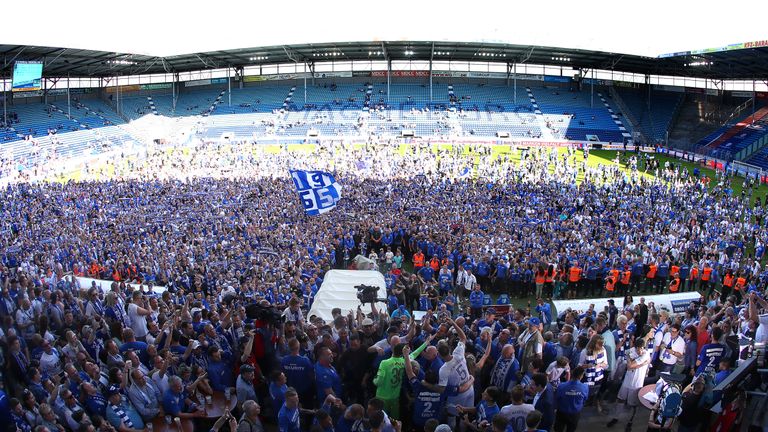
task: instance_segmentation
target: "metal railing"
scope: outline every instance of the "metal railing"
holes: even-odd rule
[[[765,146],[768,141],[768,134],[765,134],[752,143],[748,146],[737,153],[734,157],[735,160],[740,161],[744,161],[750,157]]]

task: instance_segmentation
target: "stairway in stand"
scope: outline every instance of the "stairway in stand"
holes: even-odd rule
[[[622,137],[627,138],[625,139],[630,139],[632,136],[628,131],[623,122],[610,106],[604,95],[599,91],[597,94],[603,104],[610,114],[614,122],[618,127],[621,132]]]
[[[553,136],[551,129],[547,125],[547,123],[541,110],[530,87],[526,87],[526,91],[534,111],[535,116],[539,124],[541,133],[541,138],[549,140],[555,139],[554,134]]]

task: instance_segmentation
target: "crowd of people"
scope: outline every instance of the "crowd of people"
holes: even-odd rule
[[[683,431],[709,426],[703,401],[712,401],[711,384],[722,381],[737,362],[733,336],[768,342],[768,304],[762,298],[768,275],[760,266],[767,234],[763,203],[751,203],[751,189],[734,196],[725,177],[713,189],[678,164],[661,165],[650,175],[639,170],[645,156],[627,155],[613,163],[591,165],[574,149],[522,149],[521,154],[492,152],[485,148],[434,151],[426,144],[401,147],[374,144],[322,146],[311,152],[267,152],[264,146],[201,144],[194,147],[164,148],[83,173],[84,182],[9,184],[0,200],[3,222],[0,312],[4,358],[0,411],[10,431],[147,431],[155,419],[193,419],[197,426],[257,432],[275,423],[281,432],[318,431],[492,430],[497,431],[576,430],[585,404],[616,415],[624,404],[636,406],[641,385],[664,372],[682,373],[691,384],[677,420],[651,415],[650,423],[663,430],[676,420]],[[307,314],[328,270],[348,268],[358,254],[372,259],[386,276],[388,311],[366,305],[353,311],[335,310],[331,321]],[[289,168],[333,171],[344,196],[335,209],[318,217],[305,216],[288,175]],[[640,295],[699,289],[703,296],[680,315],[659,308]],[[626,296],[623,305],[600,304],[583,311],[552,311],[551,298]],[[206,423],[206,397],[233,391],[237,405],[212,425]],[[83,277],[112,281],[107,291],[83,282]],[[510,303],[533,296],[536,306],[516,307]],[[489,294],[500,296],[494,307],[488,305]]]

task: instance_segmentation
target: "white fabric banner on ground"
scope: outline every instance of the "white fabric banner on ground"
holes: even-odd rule
[[[657,295],[633,295],[634,304],[638,304],[641,297],[645,299],[646,306],[652,301],[658,310],[665,309],[674,313],[683,313],[688,307],[690,302],[699,300],[701,295],[697,292],[685,292],[680,293]],[[608,303],[609,298],[588,298],[584,299],[562,300],[552,300],[558,314],[564,311],[568,308],[578,312],[582,312],[587,310],[591,304],[595,304],[595,311],[600,312]],[[610,297],[614,300],[616,307],[621,309],[624,301],[624,297]]]
[[[106,293],[110,291],[113,281],[109,280],[105,280],[89,278],[85,277],[76,277],[80,285],[80,289],[84,290],[88,290],[92,287],[92,283],[95,282],[97,287],[103,292]],[[154,293],[161,295],[167,289],[163,286],[153,286],[152,288]],[[127,284],[134,286],[137,290],[140,284],[131,283]]]
[[[383,275],[379,271],[347,270],[331,270],[326,275],[320,288],[315,296],[312,306],[307,316],[317,315],[327,322],[333,321],[332,309],[337,307],[341,309],[343,315],[347,315],[350,310],[354,312],[361,303],[358,299],[356,285],[378,286],[378,298],[386,300],[386,287]],[[375,303],[378,311],[387,310],[387,305],[383,303]],[[370,312],[370,305],[366,304],[363,308],[364,314]]]

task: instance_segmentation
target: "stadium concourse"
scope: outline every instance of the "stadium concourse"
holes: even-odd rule
[[[2,259],[3,401],[0,412],[14,430],[75,430],[190,430],[194,429],[372,431],[472,429],[523,431],[526,421],[542,430],[584,430],[592,426],[624,428],[637,405],[653,406],[636,410],[632,430],[644,430],[650,423],[689,431],[732,423],[741,408],[738,397],[719,414],[710,412],[713,385],[724,380],[736,365],[739,335],[766,343],[765,292],[768,274],[762,267],[767,232],[762,186],[658,155],[639,152],[600,152],[589,156],[577,147],[438,146],[423,142],[410,145],[338,143],[296,147],[188,141],[114,158],[50,180],[9,184],[0,200],[6,225]],[[328,270],[348,267],[357,254],[370,258],[386,276],[388,309],[338,310],[329,322],[307,314]],[[290,170],[318,170],[333,174],[342,189],[342,200],[326,213],[307,217],[289,175]],[[637,393],[667,370],[681,374],[682,386],[693,382],[676,411],[666,389],[655,406]],[[625,297],[624,301],[553,311],[550,299]],[[664,292],[692,294],[692,301],[668,311],[649,299]],[[80,282],[81,276],[111,281],[106,291]],[[418,311],[429,313],[417,322],[411,318]]]

